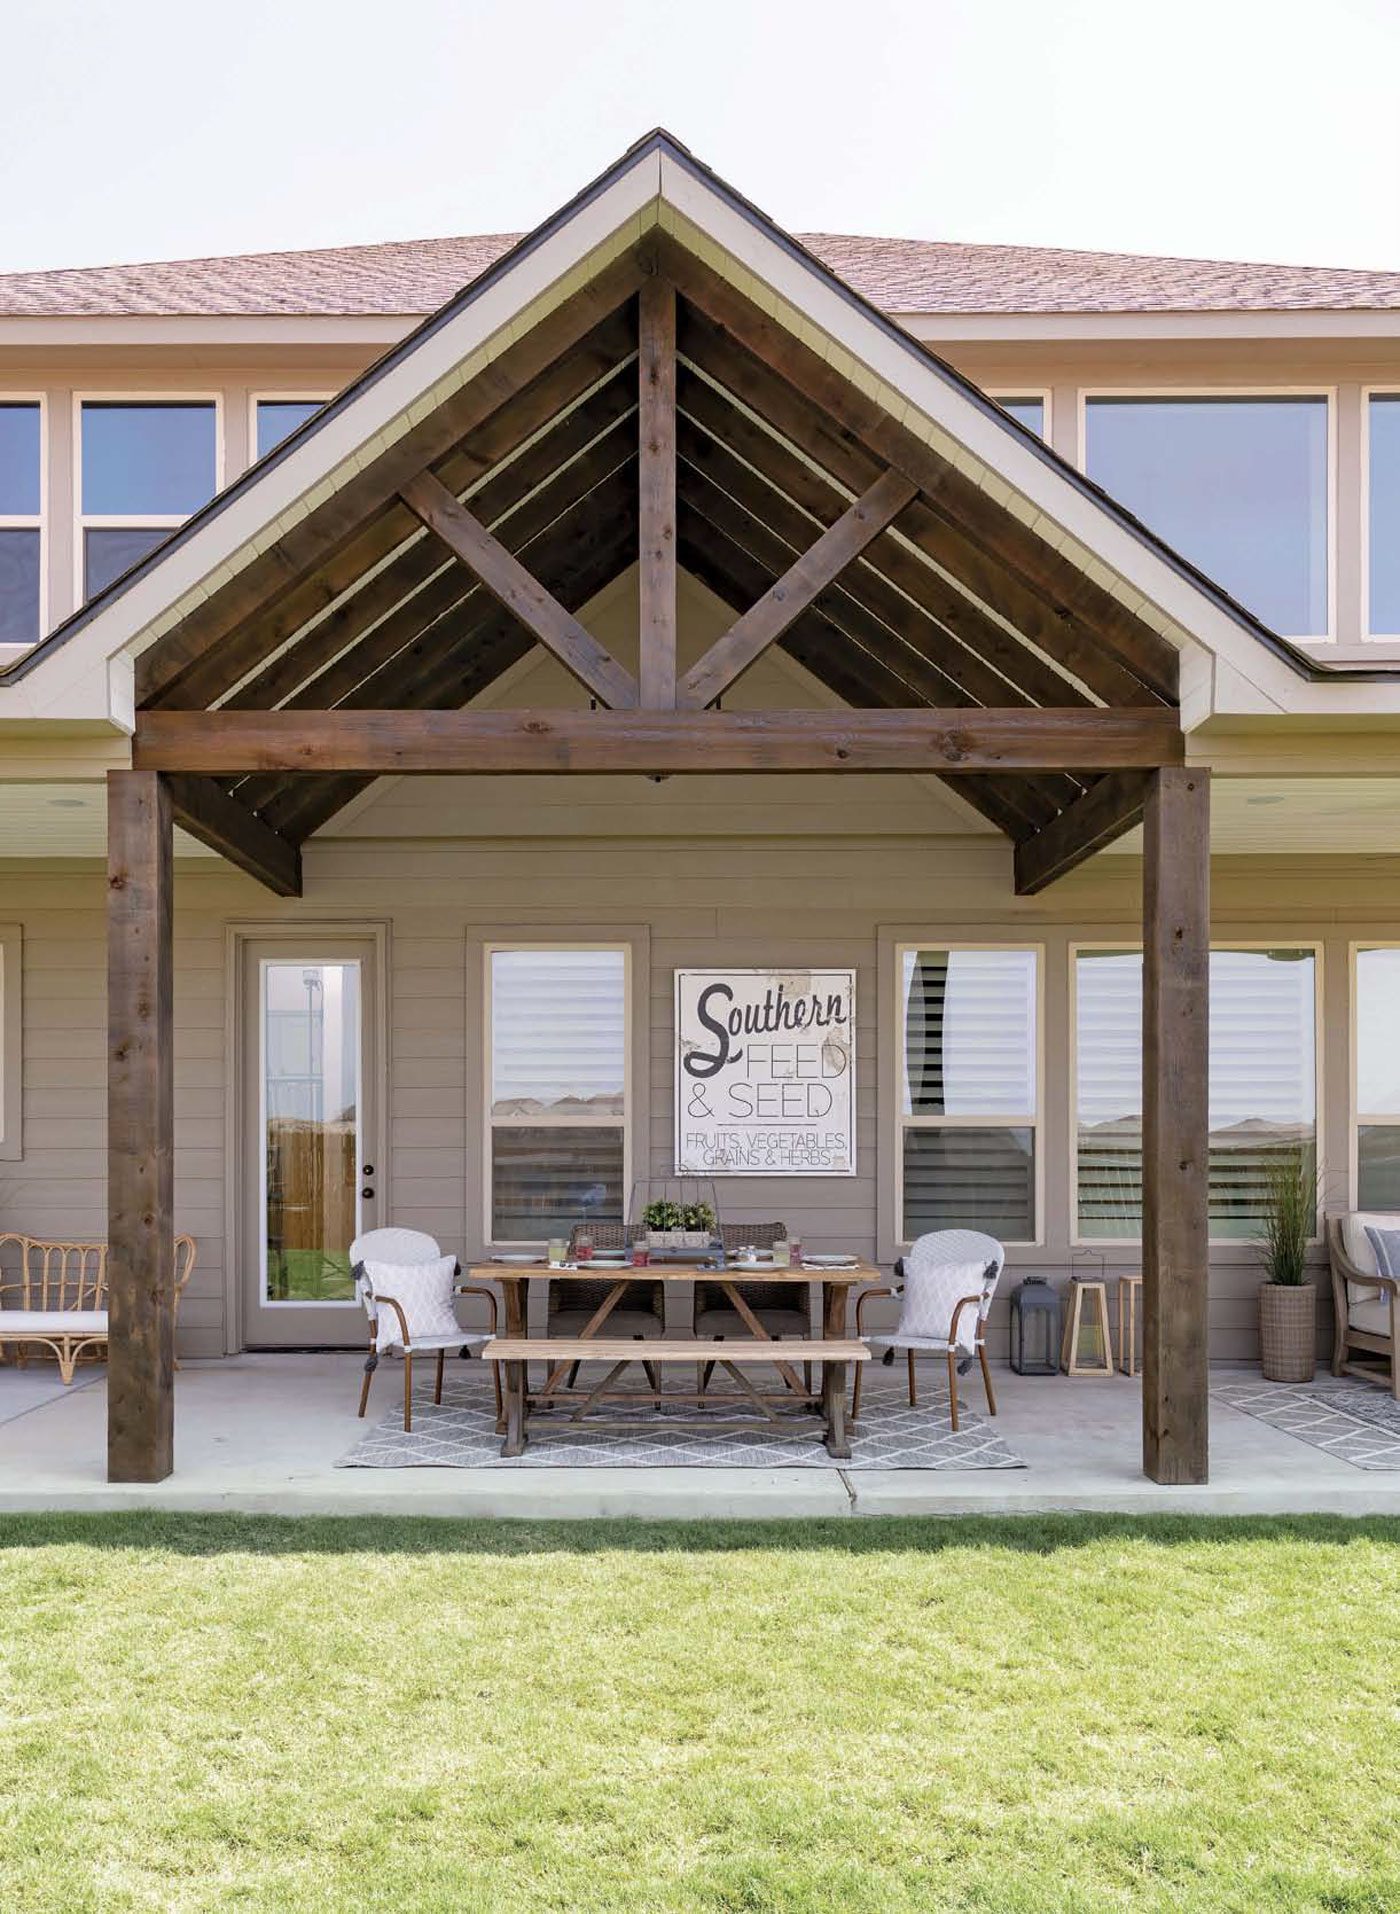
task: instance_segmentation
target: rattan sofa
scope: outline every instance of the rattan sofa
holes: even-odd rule
[[[108,1340],[107,1245],[103,1242],[67,1242],[42,1239],[11,1232],[0,1232],[0,1358],[8,1359],[12,1350],[21,1366],[32,1348],[42,1348],[56,1359],[63,1384],[71,1383],[78,1358],[105,1348]],[[175,1312],[196,1260],[196,1241],[190,1234],[175,1238]]]

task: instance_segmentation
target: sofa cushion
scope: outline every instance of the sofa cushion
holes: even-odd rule
[[[63,1336],[106,1335],[108,1331],[108,1312],[104,1310],[66,1310],[0,1309],[0,1342],[27,1334]]]
[[[1400,1230],[1400,1213],[1355,1211],[1343,1214],[1340,1220],[1340,1231],[1343,1248],[1347,1257],[1356,1268],[1366,1273],[1377,1273],[1378,1267],[1374,1250],[1368,1232],[1372,1227],[1387,1230]]]
[[[1400,1223],[1392,1227],[1384,1227],[1373,1224],[1367,1226],[1366,1233],[1378,1272],[1390,1278],[1400,1278]]]
[[[1390,1308],[1389,1298],[1384,1296],[1376,1300],[1353,1300],[1349,1302],[1348,1315],[1349,1326],[1354,1330],[1378,1337],[1389,1338],[1391,1331]],[[1353,1285],[1353,1290],[1359,1290],[1360,1285]]]

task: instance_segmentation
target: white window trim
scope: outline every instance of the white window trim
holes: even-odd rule
[[[1043,410],[1043,428],[1040,439],[1047,447],[1052,445],[1053,417],[1053,391],[1051,387],[1028,383],[1023,385],[1001,385],[983,388],[986,395],[999,403],[1037,401],[1041,403]]]
[[[1076,465],[1087,477],[1087,407],[1093,399],[1133,399],[1165,401],[1308,398],[1325,400],[1327,411],[1327,466],[1326,489],[1327,531],[1327,630],[1319,634],[1278,634],[1298,645],[1335,644],[1338,632],[1338,387],[1334,384],[1287,384],[1261,385],[1215,384],[1208,381],[1184,381],[1172,384],[1084,386],[1077,390]],[[1194,562],[1188,552],[1180,554],[1189,562]]]
[[[1045,1185],[1045,985],[1047,948],[1044,942],[1022,939],[951,939],[934,932],[917,939],[902,934],[892,941],[891,1004],[890,1033],[881,1051],[892,1045],[892,1134],[891,1163],[894,1202],[891,1226],[898,1255],[909,1248],[913,1239],[904,1235],[903,1138],[906,1129],[1029,1128],[1033,1131],[1034,1163],[1034,1235],[1027,1239],[1007,1239],[1006,1248],[1033,1249],[1046,1243]],[[904,1016],[902,986],[904,959],[907,952],[924,950],[969,951],[1029,951],[1035,956],[1036,1051],[1035,1111],[1029,1116],[977,1116],[970,1114],[934,1116],[909,1116],[903,1110],[903,1074]]]
[[[1070,1103],[1067,1129],[1070,1196],[1069,1237],[1071,1251],[1086,1250],[1107,1252],[1140,1249],[1142,1237],[1085,1237],[1080,1234],[1078,1200],[1078,1061],[1077,960],[1081,951],[1113,951],[1140,954],[1144,948],[1141,939],[1079,937],[1068,943],[1068,1059],[1067,1084]],[[1325,943],[1317,937],[1236,938],[1224,935],[1211,938],[1209,952],[1290,949],[1311,951],[1314,961],[1314,1159],[1320,1178],[1326,1165],[1324,1007]],[[1209,1245],[1225,1250],[1249,1248],[1247,1238],[1209,1236]],[[1320,1243],[1323,1199],[1319,1196],[1310,1246]]]
[[[33,643],[47,634],[50,624],[50,584],[48,572],[48,538],[45,515],[49,489],[49,423],[47,394],[42,391],[6,391],[0,391],[0,405],[37,405],[39,414],[39,510],[32,514],[0,514],[0,530],[33,530],[39,533],[39,568],[38,627]]]
[[[1360,388],[1360,484],[1359,495],[1360,531],[1360,639],[1363,644],[1400,644],[1400,633],[1372,632],[1371,627],[1371,501],[1370,497],[1371,481],[1371,401],[1373,397],[1400,399],[1400,384],[1363,384]]]
[[[1390,934],[1352,940],[1348,946],[1348,1030],[1347,1035],[1348,1081],[1347,1105],[1348,1117],[1348,1152],[1347,1175],[1348,1208],[1360,1207],[1359,1184],[1359,1131],[1363,1124],[1400,1125],[1400,1113],[1364,1112],[1359,1108],[1358,1049],[1360,1034],[1359,1021],[1358,958],[1362,952],[1372,950],[1400,950],[1400,927]]]
[[[248,392],[247,446],[249,468],[257,464],[264,455],[258,453],[258,408],[261,403],[302,404],[325,405],[335,395],[331,392],[315,393],[298,386],[284,389],[255,389]]]
[[[23,929],[19,923],[0,923],[0,1162],[20,1161],[23,1154],[22,1114],[23,1110]]]
[[[477,1147],[468,1141],[468,1218],[479,1218],[479,1239],[486,1250],[532,1248],[538,1240],[495,1237],[492,1192],[492,1138],[495,1127],[542,1127],[623,1128],[623,1205],[629,1204],[638,1164],[649,1161],[649,1102],[650,927],[637,925],[569,926],[567,935],[549,935],[550,926],[536,924],[515,929],[506,925],[474,928],[468,932],[467,1027],[478,1043],[479,1069],[476,1077]],[[512,949],[575,950],[617,950],[623,952],[625,1009],[623,1110],[620,1117],[567,1116],[497,1119],[492,1116],[491,957],[495,951]]]
[[[223,489],[225,481],[225,396],[222,390],[139,390],[75,391],[72,396],[72,455],[74,523],[73,584],[75,606],[83,606],[89,597],[85,587],[85,534],[88,529],[103,530],[177,529],[194,514],[87,514],[83,509],[82,423],[85,404],[214,405],[214,497]]]

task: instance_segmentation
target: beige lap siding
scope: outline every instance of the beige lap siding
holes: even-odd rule
[[[1026,1263],[1064,1273],[1069,1266],[1068,943],[1136,936],[1140,872],[1134,857],[1104,856],[1039,899],[1012,899],[1008,850],[997,841],[931,836],[759,836],[774,814],[746,796],[747,839],[516,838],[512,841],[324,840],[308,848],[305,899],[281,903],[212,858],[181,862],[176,882],[176,1224],[197,1236],[201,1252],[180,1316],[180,1350],[207,1356],[238,1345],[238,1325],[226,1309],[225,1203],[228,983],[225,973],[228,925],[382,921],[390,927],[388,1111],[393,1220],[425,1228],[463,1256],[480,1253],[479,1218],[467,1214],[466,1152],[480,1149],[480,1031],[467,1029],[467,936],[508,925],[568,941],[580,926],[647,926],[650,946],[650,1109],[646,1136],[634,1137],[636,1172],[671,1169],[673,981],[677,966],[847,964],[858,971],[857,1175],[851,1178],[726,1180],[720,1186],[727,1219],[782,1218],[812,1245],[875,1254],[886,1166],[878,1162],[878,1045],[898,1038],[876,1028],[881,925],[949,941],[1038,941],[1046,943],[1045,1248],[1014,1253],[992,1326],[992,1348],[1005,1350],[1005,1293]],[[24,1159],[0,1167],[0,1214],[7,1225],[45,1236],[104,1234],[105,1014],[104,877],[96,862],[45,865],[31,859],[0,866],[1,915],[24,925]],[[1385,917],[1376,901],[1400,896],[1388,859],[1219,860],[1214,873],[1215,938],[1324,943],[1326,1023],[1323,1072],[1329,1201],[1346,1187],[1347,945],[1354,938],[1400,936],[1400,903]],[[1227,1359],[1254,1354],[1257,1263],[1246,1248],[1215,1252],[1210,1309],[1212,1354]],[[619,780],[609,788],[620,827],[637,797]],[[412,812],[412,786],[389,787],[398,818]],[[1132,1264],[1110,1247],[1109,1270]]]

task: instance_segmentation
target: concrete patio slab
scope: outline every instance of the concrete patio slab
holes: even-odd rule
[[[36,1372],[0,1367],[0,1512],[151,1508],[293,1514],[416,1514],[450,1516],[683,1518],[1104,1511],[1147,1512],[1400,1514],[1400,1474],[1363,1471],[1216,1401],[1212,1403],[1212,1480],[1205,1488],[1166,1488],[1148,1482],[1140,1472],[1140,1388],[1135,1380],[1024,1379],[998,1369],[999,1430],[1029,1466],[1021,1471],[862,1471],[730,1468],[338,1469],[335,1465],[366,1427],[355,1418],[361,1358],[348,1354],[260,1354],[183,1365],[177,1380],[176,1474],[158,1485],[110,1485],[105,1480],[105,1382],[64,1391],[36,1382]]]

